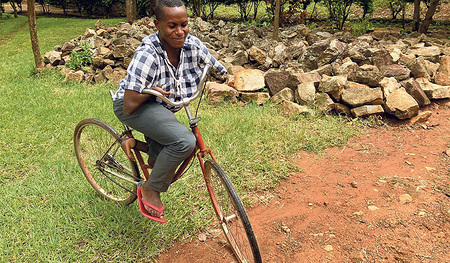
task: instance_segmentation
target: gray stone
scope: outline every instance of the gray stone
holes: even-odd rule
[[[379,71],[367,71],[361,70],[355,73],[354,81],[374,87],[379,86],[379,82],[381,81],[383,77]]]
[[[340,96],[344,89],[344,87],[347,81],[347,77],[345,76],[335,76],[331,77],[327,76],[323,76],[323,78],[319,85],[318,89],[316,89],[320,92],[324,92],[330,95],[337,100],[339,100]]]
[[[361,106],[354,108],[351,109],[351,112],[354,117],[366,117],[372,115],[382,115],[384,112],[384,110],[382,106],[380,105],[364,105],[362,106]]]
[[[300,73],[294,73],[290,74],[289,78],[288,85],[291,88],[296,89],[299,84],[304,83],[310,82],[314,83],[315,87],[318,87],[322,79],[321,75],[317,72],[312,72],[304,73],[298,72]]]
[[[84,72],[80,70],[79,71],[75,71],[71,70],[66,76],[64,80],[63,79],[64,83],[66,81],[81,82],[83,80],[84,76]]]
[[[384,97],[386,97],[391,93],[397,89],[401,87],[401,85],[396,79],[392,77],[388,78],[384,77],[379,83],[382,89]]]
[[[395,116],[399,119],[408,119],[413,117],[417,115],[419,110],[419,106],[415,99],[403,88],[399,88],[390,94],[386,98],[385,107],[385,111]]]
[[[309,105],[314,103],[315,97],[315,92],[316,90],[314,82],[306,82],[298,85],[296,90],[295,93],[295,100],[301,105]]]
[[[424,77],[428,79],[430,79],[430,77],[427,71],[426,65],[423,57],[420,57],[416,59],[409,64],[407,64],[408,67],[411,71],[411,75],[415,78],[419,78]]]
[[[408,80],[401,83],[405,88],[405,89],[418,103],[420,107],[422,107],[430,104],[431,103],[424,91],[422,89],[419,83],[413,79]]]
[[[114,47],[113,46],[112,53],[115,58],[122,59],[125,57],[129,57],[133,56],[134,52],[129,46],[125,45],[118,45]]]
[[[255,91],[263,89],[265,87],[264,78],[264,74],[265,73],[260,70],[254,69],[244,69],[239,71],[235,74],[234,83],[234,88],[238,90],[239,91]]]
[[[259,105],[262,104],[263,104],[269,101],[270,97],[269,93],[265,92],[243,92],[242,94],[241,92],[241,97],[242,101],[247,102],[254,102]]]
[[[441,99],[450,98],[450,86],[444,86],[435,84],[428,81],[427,79],[423,78],[418,78],[420,79],[416,79],[416,80],[429,99]]]
[[[238,50],[234,55],[231,61],[231,64],[236,65],[242,66],[243,65],[248,63],[249,61],[247,52],[242,50]]]
[[[44,56],[44,63],[48,63],[52,65],[53,66],[59,65],[61,58],[62,52],[54,51],[48,51],[50,52],[46,52]]]
[[[381,104],[383,100],[383,94],[381,88],[371,88],[367,86],[359,86],[361,87],[347,88],[343,90],[341,97],[341,101],[353,107],[357,107],[366,104]]]
[[[294,101],[294,92],[292,89],[288,88],[285,88],[283,89],[270,98],[270,102],[275,103],[273,104],[278,104],[284,101]]]
[[[308,113],[313,113],[308,107],[299,105],[293,102],[289,101],[283,101],[282,105],[280,109],[280,110],[283,114],[287,116],[291,116],[303,114]]]
[[[435,77],[435,83],[439,85],[445,86],[449,86],[450,84],[450,56],[445,56],[441,58],[440,64]]]
[[[269,91],[269,92],[272,96],[287,87],[289,87],[288,83],[290,76],[289,72],[285,71],[268,71],[264,76],[264,82],[267,87],[268,87]]]
[[[238,91],[233,88],[228,86],[228,85],[216,83],[214,82],[208,82],[206,88],[206,95],[209,99],[211,104],[213,105],[217,105],[224,101],[226,101],[237,102],[237,98],[239,95]]]
[[[397,64],[391,64],[389,65],[383,66],[379,68],[381,73],[383,77],[393,77],[399,81],[401,81],[409,78],[411,74],[411,71],[407,68],[401,65]]]
[[[252,46],[247,52],[251,61],[253,61],[258,65],[263,65],[266,61],[267,53],[259,48],[255,46]]]
[[[327,93],[316,93],[315,96],[314,105],[319,111],[324,112],[328,112],[331,108],[331,106],[335,103]]]

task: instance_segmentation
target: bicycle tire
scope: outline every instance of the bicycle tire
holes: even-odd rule
[[[87,180],[96,191],[103,197],[107,199],[123,205],[129,204],[135,201],[136,195],[137,183],[141,180],[136,162],[128,158],[120,146],[120,135],[110,126],[101,120],[95,119],[85,119],[78,123],[74,132],[74,147],[77,160]]]
[[[224,234],[236,258],[240,262],[262,262],[259,247],[249,219],[244,207],[236,191],[228,177],[219,165],[214,160],[206,160],[205,165],[206,181],[208,189],[215,211]]]

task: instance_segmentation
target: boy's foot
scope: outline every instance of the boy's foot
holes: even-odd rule
[[[135,158],[132,152],[131,151],[136,145],[136,140],[133,138],[123,138],[121,142],[121,147],[125,153],[131,160],[135,161]]]
[[[163,205],[159,208],[158,208],[147,202],[143,200],[142,191],[143,187],[139,187],[137,190],[137,194],[139,205],[140,212],[146,217],[154,221],[161,223],[166,223],[166,218],[165,220],[162,216],[164,209],[164,205]],[[148,209],[149,208],[156,213],[160,214],[159,216],[155,216],[155,213],[150,213]]]
[[[145,184],[141,187],[142,199],[142,200],[145,204],[145,208],[151,216],[159,218],[163,218],[164,214],[164,206],[161,201],[160,197],[160,193],[152,189],[146,184]]]

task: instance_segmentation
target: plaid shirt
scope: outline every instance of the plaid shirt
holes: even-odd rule
[[[133,58],[127,70],[127,76],[120,82],[119,87],[112,100],[123,98],[126,89],[133,90],[141,93],[144,88],[151,87],[159,87],[166,91],[173,91],[167,98],[172,101],[178,101],[186,97],[190,97],[197,89],[203,69],[207,63],[211,64],[219,70],[220,74],[225,74],[226,70],[209,52],[202,42],[197,38],[189,34],[186,39],[180,55],[180,62],[177,69],[170,63],[166,52],[163,47],[158,37],[158,33],[154,33],[144,38],[141,44],[136,50]],[[158,99],[156,101],[169,109],[174,108]],[[181,79],[181,89],[177,89],[176,80],[174,78]],[[171,67],[173,77],[168,67]]]

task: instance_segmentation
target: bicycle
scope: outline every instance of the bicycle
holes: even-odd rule
[[[120,133],[103,121],[96,119],[84,119],[76,126],[74,134],[74,147],[78,162],[87,180],[98,193],[105,198],[123,205],[132,204],[137,198],[137,186],[149,178],[149,171],[152,167],[145,163],[141,154],[138,150],[132,149],[135,158],[130,158],[121,147],[122,138],[133,138],[132,129],[123,123],[124,130]],[[235,257],[241,262],[262,262],[258,244],[246,211],[236,191],[228,177],[219,165],[211,149],[206,147],[197,125],[201,118],[197,116],[193,117],[189,108],[189,103],[197,98],[203,91],[208,73],[211,65],[207,65],[203,71],[197,91],[190,97],[178,102],[171,102],[159,92],[146,87],[142,92],[154,95],[172,106],[184,108],[187,114],[190,127],[197,140],[195,149],[190,156],[186,158],[178,168],[172,181],[172,184],[182,176],[195,156],[199,161],[211,202],[219,223]]]

